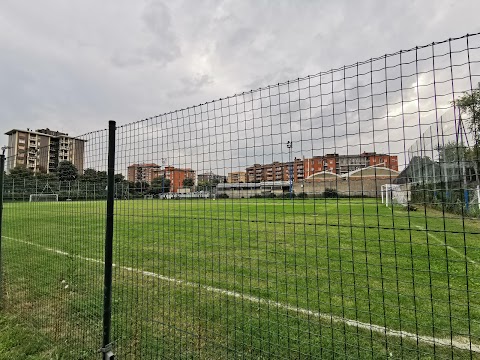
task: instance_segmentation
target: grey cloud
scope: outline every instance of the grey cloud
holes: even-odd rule
[[[121,67],[140,66],[153,62],[158,65],[163,66],[173,61],[181,56],[181,51],[177,37],[173,28],[171,13],[165,2],[158,0],[149,0],[145,5],[142,11],[141,19],[143,26],[144,33],[139,33],[138,38],[138,43],[132,44],[131,47],[118,50],[113,53],[111,58],[112,64]]]
[[[206,74],[200,75],[199,73],[196,77],[188,78],[184,77],[180,79],[180,85],[181,85],[178,89],[168,92],[168,96],[171,97],[186,96],[190,96],[195,94],[199,92],[203,87],[211,85],[215,80]]]
[[[152,34],[153,38],[146,49],[146,55],[153,60],[162,63],[166,63],[171,61],[180,56],[180,51],[174,31],[172,28],[171,14],[168,8],[163,1],[153,0],[145,7],[144,13],[142,18],[149,32]]]
[[[365,1],[361,2],[287,2],[277,3],[257,1],[228,2],[212,1],[199,3],[192,1],[86,2],[71,9],[53,0],[36,5],[4,1],[0,6],[1,78],[0,123],[4,132],[12,127],[55,127],[75,135],[105,127],[109,118],[122,124],[232,95],[350,64],[383,54],[475,31],[480,3],[472,1],[404,2]],[[144,130],[164,147],[157,153],[146,147],[144,154],[136,153],[136,160],[159,158],[164,153],[179,165],[190,163],[198,167],[239,167],[256,162],[286,158],[284,144],[288,130],[279,124],[279,117],[264,112],[262,121],[252,111],[237,117],[221,118],[220,113],[208,115],[204,108],[202,117],[175,113],[185,119],[161,118],[160,129]],[[343,125],[344,116],[333,116],[331,106],[324,106],[322,119],[319,109],[313,109],[311,118],[308,110],[292,115],[296,157],[348,144],[353,152],[355,144],[370,142],[356,135],[344,136],[334,144],[331,140],[332,124],[336,124],[336,134],[341,135],[358,125]],[[374,127],[380,131],[387,110],[383,108],[376,110],[377,122],[363,120],[362,127],[367,134]],[[416,92],[408,91],[404,95],[415,107]],[[392,92],[388,103],[397,103],[400,95]],[[175,129],[175,124],[188,120],[193,124]],[[415,115],[406,117],[407,124],[415,124]],[[449,92],[448,85],[438,85],[438,91]],[[356,117],[348,114],[346,123],[355,123]],[[398,105],[391,105],[389,112],[398,112]],[[418,129],[414,129],[407,137],[418,136]],[[433,118],[429,115],[421,118],[426,124]],[[426,97],[432,91],[428,86],[423,91]],[[141,140],[145,134],[131,132]],[[406,87],[415,83],[415,79],[409,79]],[[399,85],[392,81],[390,91]],[[392,127],[400,122],[391,118]],[[347,104],[349,110],[354,111],[356,107]],[[362,120],[369,114],[362,110]],[[432,105],[421,101],[424,108]],[[458,83],[459,91],[466,86]]]

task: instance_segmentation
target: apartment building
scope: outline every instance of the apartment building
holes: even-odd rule
[[[181,188],[183,188],[183,183],[184,179],[189,178],[195,180],[196,175],[195,171],[189,168],[186,169],[176,168],[172,166],[166,166],[163,171],[164,171],[164,175],[166,179],[170,179],[171,183],[170,184],[170,192],[176,193]]]
[[[161,166],[154,163],[145,163],[143,164],[133,164],[128,166],[127,173],[127,177],[128,181],[133,182],[146,182],[150,184],[152,180],[162,175]]]
[[[228,173],[227,178],[227,183],[246,183],[246,172],[242,171],[238,171],[240,172],[234,172]]]
[[[294,181],[302,180],[304,177],[304,161],[301,159],[295,159],[294,161],[282,163],[278,162],[271,163],[266,165],[256,164],[250,167],[246,168],[246,174],[247,182],[257,183],[267,181],[288,181],[290,178],[290,167],[293,166],[292,173]]]
[[[75,165],[79,173],[83,173],[84,167],[84,150],[85,140],[68,136],[68,134],[47,129],[29,130],[23,130],[13,129],[5,133],[8,137],[8,149],[6,165],[7,171],[18,166],[25,167],[35,172],[42,173],[55,173],[60,161],[70,161]]]
[[[312,158],[295,159],[291,162],[276,162],[266,165],[256,164],[246,168],[246,174],[247,182],[280,181],[288,181],[290,178],[290,168],[292,169],[293,181],[298,182],[316,173],[323,171],[328,171],[339,175],[343,175],[369,166],[380,165],[393,170],[398,171],[398,157],[385,154],[378,154],[374,152],[365,152],[360,154],[352,155],[327,154],[323,156],[316,156]]]
[[[170,179],[170,192],[177,192],[179,188],[183,188],[183,181],[187,178],[195,179],[195,171],[191,169],[182,169],[171,166],[165,166],[163,167],[154,163],[148,163],[146,164],[133,164],[129,166],[128,165],[127,174],[128,181],[135,182],[143,181],[144,182],[151,183],[153,179],[162,176],[166,179]]]
[[[205,172],[207,173],[198,174],[197,177],[198,182],[212,182],[223,183],[226,181],[226,177],[222,175],[218,175],[213,173],[214,172]]]
[[[327,154],[323,156],[316,156],[310,159],[304,159],[305,175],[307,177],[321,171],[328,171],[338,175],[342,175],[370,166],[376,166],[380,165],[392,170],[398,171],[398,157],[396,156],[385,154],[378,154],[375,152],[362,152],[364,153],[351,155]]]

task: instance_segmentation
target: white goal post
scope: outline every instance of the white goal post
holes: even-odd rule
[[[30,197],[29,201],[32,202],[58,202],[58,194],[44,194],[41,193],[37,194],[31,194]]]
[[[381,186],[381,194],[382,202],[387,206],[391,205],[392,203],[397,204],[404,206],[408,206],[408,196],[406,191],[402,189],[401,185],[393,184],[385,184]]]

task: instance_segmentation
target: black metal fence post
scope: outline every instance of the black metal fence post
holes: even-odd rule
[[[5,155],[1,153],[0,158],[0,307],[4,306],[3,305],[3,282],[2,251],[2,237],[3,217],[3,193],[4,189],[3,184],[4,179],[5,159]]]
[[[102,347],[103,359],[114,359],[110,341],[111,323],[111,308],[112,286],[112,267],[113,245],[114,206],[114,188],[115,146],[115,141],[116,125],[115,121],[109,121],[108,146],[108,175],[106,223],[105,254],[104,290],[103,326],[103,338]]]

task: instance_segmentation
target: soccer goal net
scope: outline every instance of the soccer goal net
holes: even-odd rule
[[[58,194],[31,194],[30,197],[29,201],[32,202],[57,202],[58,200]]]
[[[403,190],[401,186],[396,184],[386,184],[381,186],[381,190],[382,202],[387,206],[394,204],[399,204],[403,206],[408,206],[408,200],[407,191]]]

